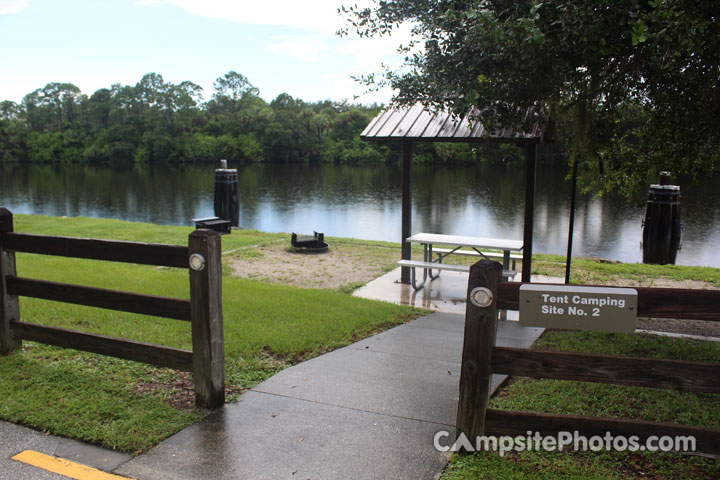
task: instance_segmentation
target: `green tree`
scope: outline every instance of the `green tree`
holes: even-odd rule
[[[26,134],[25,125],[21,118],[23,112],[21,106],[11,101],[2,101],[0,104],[0,162],[5,161],[24,161],[26,158]]]
[[[236,120],[239,119],[241,110],[249,103],[253,103],[253,99],[258,97],[259,90],[251,84],[245,76],[234,71],[230,71],[222,77],[217,78],[213,85],[215,92],[212,98],[214,103],[210,108],[229,115]]]
[[[110,114],[113,109],[113,103],[112,92],[108,89],[103,88],[96,91],[89,99],[89,113],[92,124],[100,128],[107,129],[109,124]]]
[[[56,116],[56,126],[58,131],[62,132],[67,121],[74,125],[76,117],[75,111],[76,107],[76,102],[81,94],[80,89],[75,85],[68,83],[63,83],[53,82],[48,84],[40,90],[38,98],[38,104],[54,111]]]
[[[187,131],[192,128],[192,124],[198,113],[196,107],[198,103],[202,101],[202,87],[189,81],[183,81],[179,85],[165,84],[161,97],[161,109],[166,115],[171,132],[176,135],[183,131]]]
[[[17,120],[21,112],[21,109],[19,105],[12,101],[5,100],[5,101],[0,102],[0,120]]]
[[[137,150],[141,139],[141,135],[135,127],[131,125],[113,125],[108,128],[102,130],[86,148],[84,154],[85,158],[91,161],[101,161],[113,163],[126,163],[135,160]]]
[[[63,146],[63,135],[59,132],[44,131],[46,132],[31,132],[28,136],[28,154],[33,162],[42,163],[57,163],[62,160]]]
[[[162,97],[166,89],[166,85],[161,74],[160,75],[153,72],[144,75],[135,87],[135,92],[141,108],[143,112],[148,109],[157,105],[162,102]]]
[[[486,126],[526,127],[532,113],[554,118],[568,158],[580,160],[585,167],[584,184],[601,192],[619,189],[628,196],[638,191],[638,186],[664,168],[679,174],[700,174],[710,172],[720,153],[720,87],[720,2],[689,0],[409,0],[377,1],[372,8],[345,8],[350,24],[343,34],[353,30],[361,36],[385,35],[405,21],[413,24],[414,40],[402,48],[408,53],[404,65],[361,78],[372,86],[390,85],[398,90],[394,101],[404,105],[418,101],[464,113],[472,104],[480,109]]]
[[[54,117],[52,112],[40,105],[40,89],[37,89],[24,96],[21,103],[21,108],[24,113],[28,130],[31,131],[41,131],[47,128],[51,128],[52,121]]]

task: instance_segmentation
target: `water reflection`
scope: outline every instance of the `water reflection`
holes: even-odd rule
[[[300,232],[323,231],[328,235],[396,241],[400,239],[401,172],[398,166],[357,167],[324,165],[263,165],[240,166],[238,173],[240,200],[240,222],[243,227],[275,232]],[[192,218],[212,215],[213,166],[157,167],[143,165],[121,168],[81,165],[61,166],[41,165],[27,166],[0,164],[0,204],[18,213],[116,218],[162,224],[190,225]],[[523,234],[524,169],[457,167],[415,167],[413,171],[413,232],[420,231],[521,239]],[[641,223],[645,209],[614,198],[598,199],[580,196],[578,200],[574,249],[575,256],[593,256],[631,262],[641,262]],[[720,179],[710,178],[691,184],[681,182],[683,237],[677,263],[720,267],[720,255],[715,249],[720,243],[720,209],[714,197]],[[535,252],[564,254],[567,242],[570,186],[563,171],[540,168],[537,176],[534,247]]]

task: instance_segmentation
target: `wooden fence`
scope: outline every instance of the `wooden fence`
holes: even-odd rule
[[[528,430],[539,432],[542,436],[577,431],[587,437],[606,434],[630,436],[635,435],[641,442],[651,436],[695,436],[698,452],[719,455],[720,451],[720,430],[679,424],[596,417],[498,410],[488,408],[492,373],[507,375],[660,388],[691,392],[720,393],[720,364],[565,352],[539,351],[495,346],[498,308],[518,310],[519,290],[522,283],[501,282],[502,265],[496,262],[481,260],[471,267],[468,288],[467,307],[456,428],[458,437],[463,433],[474,446],[477,436],[488,435],[526,436]],[[665,318],[698,319],[712,321],[720,321],[720,291],[656,288],[635,288],[638,292],[638,316]],[[471,302],[471,292],[477,287],[485,287],[492,292],[492,304],[482,309]]]
[[[192,372],[197,406],[213,408],[224,404],[224,356],[220,234],[211,230],[195,230],[189,236],[188,246],[155,244],[35,235],[14,232],[12,212],[0,207],[0,337],[0,354],[4,355],[21,348],[23,339]],[[140,294],[18,277],[16,271],[15,252],[20,252],[190,269],[190,300]],[[192,334],[192,351],[36,324],[21,321],[18,296],[23,296],[174,319],[190,322]]]

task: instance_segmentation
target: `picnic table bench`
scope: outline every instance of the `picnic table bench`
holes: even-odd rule
[[[507,279],[515,276],[517,272],[515,270],[516,260],[522,259],[522,255],[511,253],[521,251],[523,247],[522,241],[516,240],[499,239],[463,236],[423,233],[419,233],[407,238],[406,242],[423,244],[423,261],[409,260],[405,259],[398,261],[399,266],[411,268],[411,282],[415,290],[422,289],[429,277],[431,281],[437,278],[442,270],[461,272],[468,272],[470,267],[466,265],[449,264],[444,263],[444,259],[452,254],[462,255],[481,256],[487,258],[503,258],[503,278]],[[417,284],[416,268],[423,268],[423,279],[421,283]],[[503,253],[491,252],[484,252],[479,249],[488,249],[501,250]],[[437,248],[433,250],[433,245],[441,245],[452,248]],[[463,246],[473,250],[462,250]],[[433,270],[437,270],[438,274],[433,274]],[[437,259],[433,259],[433,255],[437,255]],[[512,260],[512,270],[509,268]]]
[[[433,248],[433,254],[437,254],[439,258],[443,254],[449,254],[465,256],[475,256],[485,258],[489,258],[504,259],[504,252],[486,251],[481,251],[460,249],[456,250],[440,248]],[[520,254],[515,254],[511,253],[509,257],[511,262],[511,270],[516,270],[516,263],[518,260],[522,261],[524,255]]]

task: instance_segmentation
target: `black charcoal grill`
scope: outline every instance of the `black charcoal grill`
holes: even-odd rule
[[[314,232],[313,236],[305,235],[298,235],[295,233],[291,233],[291,245],[294,250],[299,253],[321,253],[329,251],[329,245],[324,241],[324,234],[322,233]]]

